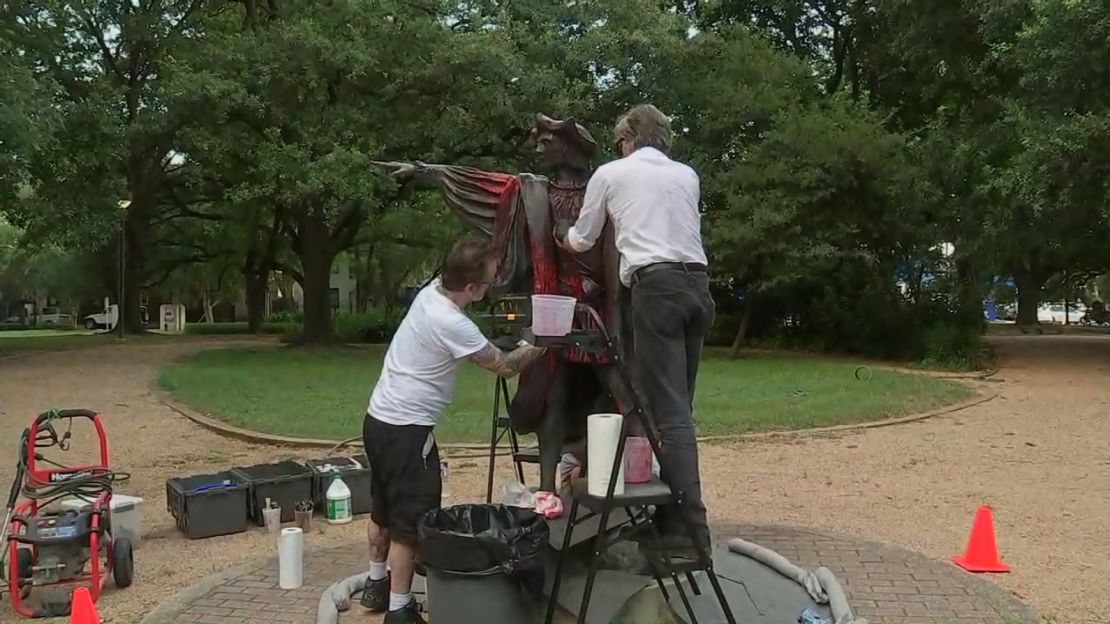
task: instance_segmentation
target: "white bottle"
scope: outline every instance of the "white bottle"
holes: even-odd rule
[[[452,496],[449,480],[450,473],[447,461],[441,461],[440,465],[441,477],[441,501],[444,501]]]
[[[353,518],[351,504],[351,492],[338,474],[336,474],[326,493],[326,521],[331,524],[344,524],[350,522]]]

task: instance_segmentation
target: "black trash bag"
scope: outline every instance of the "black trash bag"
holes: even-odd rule
[[[450,574],[473,576],[504,574],[511,576],[534,598],[541,596],[544,582],[544,553],[549,541],[549,529],[544,518],[531,510],[500,505],[461,505],[431,511],[424,515],[418,529],[417,561],[426,568]]]

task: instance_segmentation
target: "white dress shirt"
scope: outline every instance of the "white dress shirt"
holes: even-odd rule
[[[603,230],[606,212],[613,221],[617,248],[620,254],[620,279],[624,285],[631,286],[631,278],[637,269],[661,262],[707,263],[701,237],[699,205],[700,185],[698,176],[691,167],[673,160],[655,148],[644,147],[624,158],[610,162],[598,168],[588,182],[583,206],[576,224],[567,233],[567,243],[580,253],[593,247]]]

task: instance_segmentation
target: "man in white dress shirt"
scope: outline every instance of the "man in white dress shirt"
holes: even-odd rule
[[[601,166],[590,178],[579,219],[567,232],[555,234],[561,247],[580,253],[589,249],[598,241],[608,214],[614,225],[617,248],[620,254],[620,280],[631,289],[632,318],[635,354],[647,406],[663,441],[662,478],[685,494],[684,509],[660,508],[657,519],[668,547],[675,548],[690,545],[678,513],[686,513],[697,531],[692,537],[706,547],[710,546],[705,506],[702,502],[696,438],[692,417],[695,383],[704,341],[715,317],[715,305],[709,291],[706,256],[702,243],[699,212],[700,180],[693,169],[668,157],[671,139],[670,120],[652,105],[635,106],[619,119],[615,129],[617,147],[623,158]]]

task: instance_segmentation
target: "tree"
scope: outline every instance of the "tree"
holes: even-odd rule
[[[20,174],[30,193],[14,197],[11,184],[0,189],[11,219],[31,234],[86,253],[109,252],[122,229],[126,243],[124,326],[130,331],[142,331],[138,301],[141,290],[154,276],[149,265],[157,223],[174,218],[169,197],[174,191],[180,164],[174,157],[174,136],[190,111],[167,107],[161,90],[174,69],[168,58],[182,42],[204,35],[196,26],[205,0],[172,0],[157,3],[111,2],[103,0],[21,0],[0,6],[0,36],[6,50],[22,57],[37,86],[35,103],[57,119],[25,157]],[[131,207],[122,214],[117,202],[129,198]]]
[[[1007,111],[1012,135],[1022,148],[1014,154],[1010,168],[997,178],[996,186],[1015,199],[1013,220],[1026,236],[1021,237],[1024,264],[1015,273],[1019,291],[1019,323],[1035,323],[1039,295],[1049,277],[1062,272],[1071,277],[1098,272],[1110,267],[1110,252],[1105,243],[1110,235],[1108,178],[1110,171],[1110,109],[1103,98],[1092,96],[1110,87],[1110,54],[1104,44],[1110,32],[1110,9],[1103,3],[1084,0],[1066,3],[1034,1],[1015,19],[1011,13],[985,12],[984,21],[996,36],[993,42],[996,55],[1005,57],[1021,75],[1018,87],[1007,96]]]
[[[37,294],[58,299],[60,305],[76,316],[81,304],[96,297],[98,293],[95,276],[96,267],[89,259],[79,252],[50,244],[36,246],[26,239],[23,232],[8,223],[0,216],[0,291],[7,295],[22,296]]]
[[[211,35],[184,60],[193,69],[180,73],[174,89],[180,105],[205,111],[205,119],[191,127],[185,151],[210,171],[220,171],[227,203],[238,211],[264,206],[270,210],[297,261],[273,265],[294,276],[304,289],[304,341],[329,342],[334,334],[328,297],[331,266],[336,255],[355,244],[361,230],[374,227],[399,195],[394,186],[370,165],[385,154],[404,156],[417,154],[426,159],[491,156],[504,148],[513,136],[527,136],[504,90],[511,90],[512,68],[503,61],[498,33],[453,33],[434,12],[407,2],[346,2],[335,2],[327,12],[309,2],[286,2],[275,18],[246,29],[230,14],[213,22]],[[272,222],[267,218],[258,218],[259,226]]]

